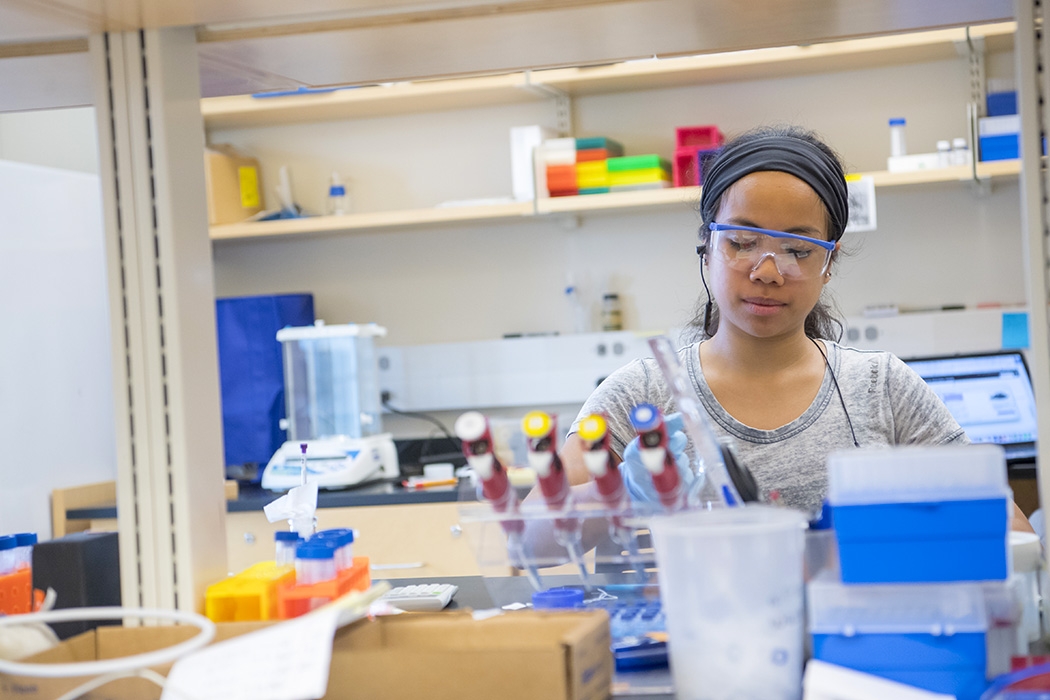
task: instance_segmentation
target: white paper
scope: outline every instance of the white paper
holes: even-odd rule
[[[323,609],[292,620],[207,647],[176,662],[168,676],[161,700],[311,700],[323,697],[327,689],[334,633],[337,628],[340,609],[332,607]]]
[[[877,226],[876,213],[876,201],[874,179],[870,176],[847,176],[846,181],[848,191],[849,217],[845,232],[859,232],[876,230]]]
[[[285,519],[290,520],[295,531],[305,538],[313,533],[314,518],[317,506],[318,487],[316,482],[310,482],[305,485],[294,487],[286,494],[264,506],[264,513],[270,523]]]

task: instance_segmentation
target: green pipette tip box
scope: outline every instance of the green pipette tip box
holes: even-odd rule
[[[671,168],[670,162],[655,154],[640,155],[611,158],[607,159],[607,167],[610,172],[644,169],[659,168],[670,172]]]

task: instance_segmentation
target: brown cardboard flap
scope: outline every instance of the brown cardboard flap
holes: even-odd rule
[[[476,621],[469,612],[448,611],[437,613],[415,613],[362,621],[340,630],[335,637],[326,699],[346,700],[418,700],[469,700],[476,698],[503,700],[597,700],[609,697],[612,673],[608,618],[603,611],[571,612],[514,612]],[[187,640],[198,631],[192,626],[102,627],[69,640],[28,660],[61,662],[111,658],[158,649]],[[17,678],[0,674],[0,700],[50,700],[83,683],[85,679],[53,679]],[[142,679],[121,679],[90,695],[95,700],[157,700],[161,689]],[[216,642],[274,624],[265,622],[217,624]],[[154,669],[163,674],[171,667]]]
[[[609,644],[608,616],[602,611],[576,612],[515,612],[475,621],[469,612],[414,613],[360,623],[342,630],[335,639],[327,699],[349,700],[381,697],[403,699],[425,697],[429,700],[462,700],[470,698],[497,698],[501,700],[595,700],[609,696],[613,665]]]
[[[586,639],[607,615],[602,611],[510,613],[476,621],[468,610],[432,613],[413,613],[384,619],[381,637],[377,638],[372,635],[347,635],[347,648],[373,647],[377,642],[388,648],[436,649],[462,651],[550,649],[554,645],[570,645]]]

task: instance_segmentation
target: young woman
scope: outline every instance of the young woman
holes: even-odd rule
[[[890,353],[846,348],[836,342],[843,328],[821,296],[831,277],[848,217],[848,199],[843,169],[835,153],[812,133],[796,128],[764,128],[744,134],[723,147],[705,169],[701,201],[700,274],[708,294],[694,323],[699,339],[679,352],[716,433],[730,437],[739,461],[753,473],[761,498],[817,514],[827,491],[826,457],[835,449],[910,444],[967,444],[966,435],[933,391],[910,368]],[[655,500],[650,477],[629,444],[635,436],[628,414],[635,405],[647,401],[669,414],[677,409],[654,360],[639,360],[615,372],[600,385],[584,405],[579,417],[595,413],[606,414],[615,453],[627,456],[621,468],[633,498]],[[577,419],[561,452],[571,484],[587,482]],[[1015,527],[1030,528],[1015,505]]]

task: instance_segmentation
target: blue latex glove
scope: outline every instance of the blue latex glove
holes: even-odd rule
[[[643,464],[639,450],[639,438],[635,437],[624,450],[623,459],[619,467],[632,502],[660,503],[659,496],[652,483],[652,475]],[[680,412],[665,416],[665,425],[669,435],[668,445],[675,459],[682,484],[682,494],[686,493],[696,478],[695,474],[690,470],[689,459],[685,451],[688,441],[684,431],[684,426]]]

